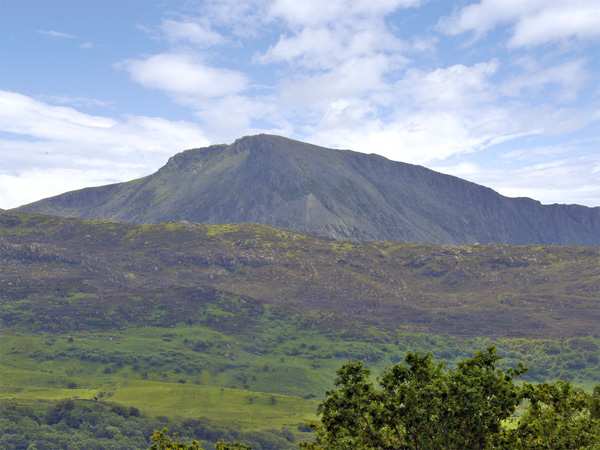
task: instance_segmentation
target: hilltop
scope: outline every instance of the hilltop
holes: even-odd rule
[[[167,164],[152,175],[128,182],[74,191],[17,208],[17,211],[45,213],[65,217],[107,219],[138,223],[154,223],[180,220],[208,224],[221,224],[247,222],[352,241],[398,241],[455,244],[491,243],[600,246],[600,209],[574,205],[543,205],[533,199],[504,197],[488,188],[418,166],[389,160],[378,155],[328,149],[277,136],[259,135],[241,138],[230,145],[218,145],[185,151],[170,158]]]

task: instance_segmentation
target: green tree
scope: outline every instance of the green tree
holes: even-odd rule
[[[216,450],[252,450],[252,446],[248,446],[241,442],[237,441],[233,443],[223,441],[222,439],[219,439],[215,446]]]
[[[157,430],[154,430],[154,434],[151,436],[151,440],[153,443],[149,450],[203,450],[198,441],[194,440],[190,445],[186,443],[178,440],[174,441],[167,433],[167,428],[163,428],[161,431]],[[173,437],[176,438],[179,433],[174,433]]]
[[[379,449],[383,450],[412,449],[479,449],[492,448],[494,436],[500,431],[502,422],[512,415],[522,400],[522,390],[514,384],[514,379],[527,371],[521,364],[517,369],[502,370],[495,348],[491,347],[485,352],[478,352],[471,358],[459,363],[455,371],[445,366],[444,362],[434,363],[431,354],[409,353],[404,360],[405,364],[396,364],[384,371],[378,382],[377,388],[370,378],[370,373],[361,362],[349,362],[338,371],[337,390],[327,391],[325,400],[320,406],[321,424],[313,424],[317,434],[315,443],[300,444],[305,449]]]
[[[190,444],[177,440],[172,440],[178,436],[175,432],[172,439],[167,433],[168,429],[164,427],[162,431],[155,430],[151,439],[154,443],[148,450],[203,450],[198,441],[195,440]],[[230,443],[219,439],[215,446],[216,450],[252,450],[252,447],[239,442]]]
[[[443,362],[433,362],[431,354],[409,353],[402,364],[396,364],[385,370],[375,384],[362,362],[349,362],[338,369],[337,389],[327,391],[325,400],[319,406],[320,422],[310,425],[316,432],[315,442],[301,443],[300,447],[309,450],[373,450],[496,449],[500,450],[551,449],[561,450],[582,449],[600,450],[600,386],[596,386],[590,395],[564,381],[534,385],[526,383],[518,386],[514,381],[528,370],[521,364],[504,372],[494,346],[483,352],[476,352],[473,357],[458,363],[456,369],[447,368]],[[515,412],[521,404],[526,410],[521,418],[514,418]],[[517,425],[507,426],[511,416]]]
[[[524,397],[529,401],[529,405],[515,429],[504,430],[502,442],[505,448],[529,450],[556,449],[568,450],[575,449],[600,449],[600,419],[595,414],[597,398],[595,398],[600,389],[600,384],[594,388],[594,394],[590,395],[581,389],[573,386],[567,382],[559,381],[552,383],[545,383],[533,386],[529,384],[524,387],[525,393]]]

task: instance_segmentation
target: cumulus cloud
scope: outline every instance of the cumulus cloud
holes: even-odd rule
[[[451,155],[468,151],[474,144],[465,131],[465,127],[461,119],[449,114],[440,113],[434,116],[417,115],[403,121],[397,121],[386,123],[379,120],[368,121],[361,126],[350,128],[325,129],[321,127],[316,128],[310,138],[312,142],[322,142],[335,148],[346,148],[366,153],[376,153],[393,160],[419,164],[431,163],[437,159],[442,159]],[[448,140],[449,135],[452,139]]]
[[[407,61],[400,53],[409,51],[413,47],[422,48],[426,41],[422,40],[415,41],[411,44],[404,42],[393,34],[385,23],[385,16],[398,9],[417,5],[421,2],[416,0],[371,2],[371,3],[343,0],[334,0],[326,2],[311,0],[300,2],[285,0],[276,0],[270,6],[268,20],[284,22],[287,31],[280,36],[278,42],[270,46],[266,52],[255,56],[255,61],[262,63],[283,62],[301,66],[311,70],[331,70],[343,62],[351,59],[369,57],[384,53],[391,59]]]
[[[337,67],[339,63],[350,59],[371,56],[386,52],[398,53],[402,50],[406,50],[410,47],[381,27],[365,27],[359,30],[341,27],[329,28],[304,28],[297,34],[290,36],[282,36],[276,44],[270,47],[264,55],[257,55],[254,60],[261,63],[284,62],[296,64],[314,70],[331,69]],[[402,59],[403,63],[407,61],[406,57]]]
[[[379,55],[370,57],[351,59],[341,64],[333,70],[288,81],[284,81],[281,86],[281,99],[286,108],[293,109],[297,108],[322,109],[328,106],[329,102],[336,101],[342,98],[358,98],[389,89],[389,85],[383,81],[383,74],[388,70],[390,62],[386,57]]]
[[[174,96],[180,102],[193,105],[195,102],[237,93],[244,90],[247,86],[249,81],[247,76],[241,72],[219,67],[214,67],[204,64],[202,60],[189,53],[164,53],[151,56],[145,59],[138,59],[123,61],[117,64],[116,68],[121,68],[129,72],[133,80],[148,88],[163,90]]]
[[[514,32],[507,44],[512,47],[531,47],[568,38],[575,38],[580,40],[600,38],[600,3],[594,0],[570,1],[561,1],[523,17],[516,23]]]
[[[512,25],[513,29],[507,43],[509,47],[532,47],[571,38],[581,39],[600,39],[600,3],[594,0],[483,0],[479,3],[474,3],[458,9],[448,17],[442,18],[438,23],[438,29],[450,35],[457,35],[467,32],[473,32],[475,40],[480,39],[497,26],[507,24]]]
[[[186,148],[208,145],[208,141],[197,125],[185,122],[175,122],[160,118],[140,116],[126,116],[121,120],[85,114],[69,107],[51,105],[27,96],[0,90],[0,128],[3,136],[0,140],[0,152],[3,162],[0,172],[0,191],[0,208],[7,208],[90,184],[105,184],[118,181],[124,181],[151,173],[165,163],[169,156]]]

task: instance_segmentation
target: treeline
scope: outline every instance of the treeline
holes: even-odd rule
[[[156,430],[161,430],[166,427],[184,441],[198,440],[206,450],[212,450],[219,439],[233,442],[242,440],[256,450],[284,450],[297,449],[296,438],[293,432],[287,429],[262,431],[258,432],[243,431],[216,423],[206,418],[186,419],[179,417],[147,417],[141,414],[137,408],[99,402],[67,399],[53,402],[37,402],[26,404],[4,400],[0,402],[0,450],[147,450],[152,443],[151,438]]]

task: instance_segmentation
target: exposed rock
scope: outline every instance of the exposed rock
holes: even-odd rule
[[[20,207],[19,211],[40,212],[66,217],[100,218],[140,223],[180,220],[209,224],[253,222],[300,232],[318,234],[344,240],[433,242],[450,244],[493,243],[598,246],[600,242],[600,207],[592,208],[576,205],[544,205],[529,198],[507,198],[488,188],[418,166],[392,161],[377,155],[328,149],[276,136],[261,135],[241,138],[230,145],[219,145],[185,151],[170,158],[167,164],[153,175],[128,182],[70,192]]]

